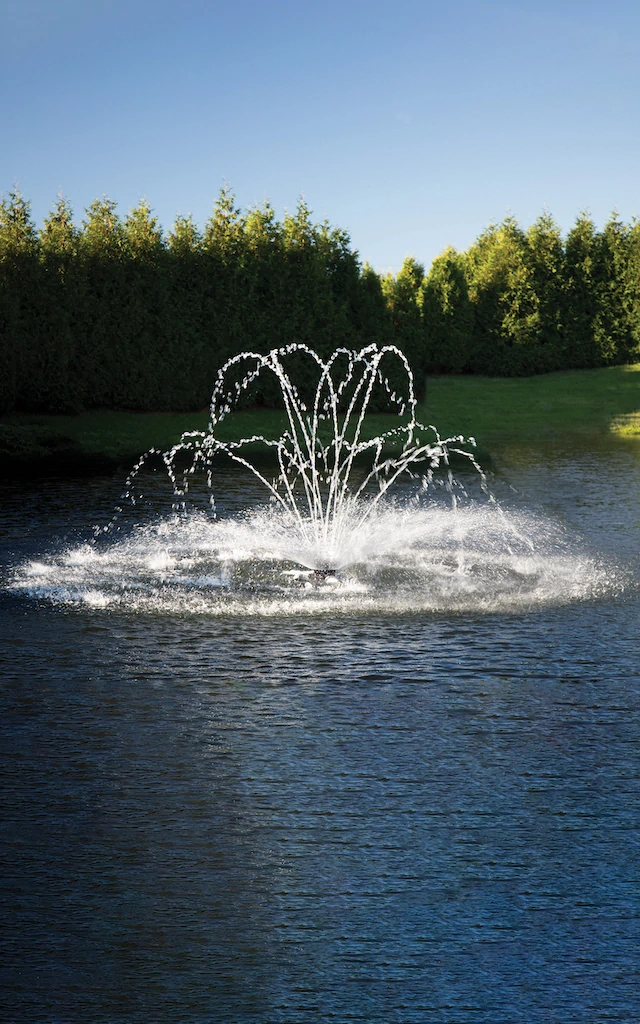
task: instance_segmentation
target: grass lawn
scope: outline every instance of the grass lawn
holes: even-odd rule
[[[444,434],[458,432],[475,436],[480,445],[490,448],[494,441],[560,437],[566,433],[593,436],[609,433],[640,438],[640,363],[601,369],[565,371],[526,378],[487,378],[467,376],[445,376],[428,378],[426,399],[419,411],[422,421],[436,424]]]
[[[640,364],[593,370],[568,371],[527,378],[488,378],[465,376],[445,376],[428,378],[425,402],[418,409],[418,420],[436,425],[443,436],[460,433],[474,436],[481,450],[490,451],[495,442],[553,438],[575,433],[586,437],[610,433],[640,439]],[[15,415],[0,419],[0,458],[7,465],[97,458],[110,465],[130,463],[141,453],[152,447],[167,449],[177,441],[183,431],[206,429],[208,410],[192,413],[147,413],[95,411],[73,416]],[[220,427],[219,438],[227,440],[259,434],[278,437],[285,423],[284,413],[272,410],[257,410],[233,414]],[[366,426],[370,437],[394,425],[390,416],[372,415]]]

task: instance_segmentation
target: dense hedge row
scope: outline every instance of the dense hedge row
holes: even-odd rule
[[[304,202],[280,223],[269,206],[242,214],[225,188],[202,232],[189,217],[179,217],[165,238],[145,202],[120,219],[110,199],[93,202],[80,228],[74,225],[69,205],[61,198],[39,232],[32,222],[28,203],[14,191],[0,205],[0,410],[68,411],[86,408],[183,409],[205,406],[218,368],[229,356],[248,348],[261,351],[293,341],[305,341],[325,355],[339,345],[359,347],[372,341],[396,343],[405,351],[420,381],[426,370],[510,375],[629,361],[640,357],[640,224],[624,225],[613,217],[601,233],[583,216],[564,241],[550,217],[543,217],[525,233],[511,219],[486,231],[465,254],[448,250],[436,259],[427,277],[418,262],[408,258],[397,276],[381,278],[359,260],[345,231],[313,223]]]
[[[587,215],[581,215],[564,240],[550,215],[543,215],[525,232],[511,219],[489,229],[463,254],[449,248],[435,260],[418,296],[425,336],[425,364],[427,369],[495,375],[527,375],[561,369],[597,367],[640,359],[640,221],[627,226],[614,215],[600,232]]]
[[[74,226],[69,205],[61,199],[38,233],[30,219],[29,207],[19,194],[11,194],[0,210],[0,410],[20,409],[58,411],[95,407],[146,409],[198,409],[207,403],[217,369],[230,356],[246,348],[261,351],[292,341],[307,341],[323,352],[331,352],[336,344],[360,345],[369,339],[386,340],[385,305],[378,276],[362,270],[344,232],[312,223],[305,203],[279,223],[269,207],[241,216],[225,189],[202,233],[190,218],[179,218],[165,240],[147,204],[142,203],[121,222],[111,200],[94,201],[80,229]]]

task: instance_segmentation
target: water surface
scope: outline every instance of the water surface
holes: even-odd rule
[[[273,612],[118,602],[95,605],[71,595],[13,586],[31,562],[57,566],[91,539],[91,525],[107,522],[118,491],[117,480],[55,481],[4,489],[2,520],[2,701],[4,786],[2,989],[7,1022],[172,1021],[302,1024],[312,1020],[403,1022],[632,1021],[640,1018],[638,949],[640,605],[637,536],[640,523],[640,448],[605,441],[597,448],[505,449],[496,486],[512,513],[537,526],[537,551],[551,550],[599,572],[599,587],[578,594],[554,593],[510,607],[505,591],[499,608],[441,605],[400,610],[354,598],[344,607],[315,590],[308,599],[320,603]],[[139,513],[145,530],[165,515],[159,493]],[[248,498],[229,493],[229,511]]]

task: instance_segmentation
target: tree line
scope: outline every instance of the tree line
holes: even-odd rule
[[[105,197],[92,203],[78,227],[68,202],[61,197],[38,230],[32,220],[29,203],[15,190],[0,202],[0,411],[68,412],[97,407],[155,410],[197,409],[206,406],[217,370],[230,357],[246,349],[262,352],[292,342],[305,342],[325,357],[335,348],[394,343],[406,353],[420,386],[426,373],[452,372],[497,375],[525,375],[565,368],[601,366],[640,359],[640,223],[624,224],[614,215],[601,231],[583,214],[565,238],[546,213],[525,231],[512,218],[487,229],[465,253],[449,248],[434,261],[428,274],[414,258],[408,258],[397,275],[380,276],[360,261],[345,230],[314,222],[304,200],[279,222],[270,204],[243,213],[228,188],[223,188],[208,221],[201,230],[190,216],[179,216],[165,235],[145,201],[120,218],[115,203]],[[269,404],[272,396],[265,388],[251,399]]]
[[[512,218],[488,228],[464,254],[449,248],[435,260],[419,294],[421,321],[425,336],[425,364],[428,370],[504,376],[537,374],[561,369],[590,368],[640,360],[640,222],[635,220],[628,226],[613,214],[600,232],[587,214],[581,214],[564,239],[552,216],[544,214],[526,231]]]

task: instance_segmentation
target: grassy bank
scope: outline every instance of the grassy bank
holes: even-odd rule
[[[570,433],[586,437],[612,433],[622,436],[640,436],[640,363],[601,369],[565,371],[525,378],[487,378],[468,376],[447,376],[428,378],[425,403],[420,410],[420,419],[437,424],[446,435],[454,431],[474,435],[480,443],[490,448],[492,442],[556,438]]]
[[[610,433],[640,439],[640,364],[595,370],[569,371],[526,378],[487,378],[464,376],[429,377],[425,401],[417,413],[420,421],[435,424],[443,435],[458,433],[475,436],[481,449],[488,451],[498,442],[556,438],[572,433],[587,437]],[[107,469],[131,464],[140,453],[152,447],[166,449],[176,442],[183,431],[205,429],[208,418],[207,410],[194,413],[136,413],[112,411],[87,412],[76,416],[10,416],[0,421],[0,458],[4,470]],[[254,434],[278,436],[284,425],[284,414],[270,410],[257,410],[234,414],[221,425],[220,438],[228,440]],[[378,414],[367,422],[371,435],[390,428],[392,419]]]

